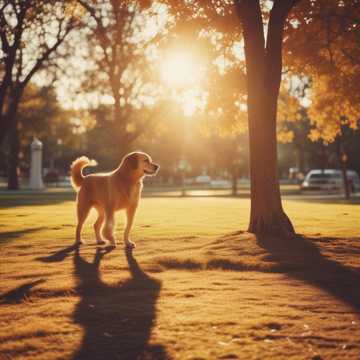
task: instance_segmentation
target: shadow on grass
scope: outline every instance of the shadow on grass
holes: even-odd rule
[[[279,238],[259,237],[257,239],[258,244],[270,254],[273,261],[275,261],[281,266],[283,263],[286,267],[290,264],[299,271],[295,271],[285,272],[292,277],[304,281],[324,290],[338,299],[348,304],[358,312],[360,309],[360,287],[358,286],[360,282],[360,272],[347,267],[336,261],[328,259],[322,255],[318,247],[312,241],[316,239],[307,238],[299,235],[292,240]],[[355,252],[352,256],[359,256]],[[349,249],[350,254],[352,249]]]
[[[15,239],[27,234],[39,231],[44,229],[47,227],[37,227],[33,228],[30,228],[22,230],[14,231],[0,232],[0,245],[2,245],[11,241],[15,240]]]
[[[26,206],[46,205],[50,205],[59,204],[68,201],[73,201],[75,198],[75,193],[70,191],[64,192],[53,192],[55,193],[47,192],[28,192],[24,191],[14,192],[1,192],[1,201],[0,208],[11,208],[21,206],[21,207]]]
[[[65,248],[51,254],[51,255],[43,257],[38,257],[34,260],[36,260],[47,263],[61,262],[62,261],[70,255],[71,253],[72,252],[78,248],[78,245],[74,244]]]
[[[80,348],[74,355],[73,359],[122,359],[126,360],[141,359],[168,359],[165,348],[161,345],[149,345],[150,334],[156,320],[156,304],[161,288],[161,282],[152,278],[142,271],[137,262],[129,251],[126,255],[131,277],[115,286],[108,285],[101,280],[99,269],[101,259],[108,251],[97,249],[93,263],[85,261],[81,256],[77,248],[74,255],[74,271],[77,283],[76,291],[82,296],[74,314],[74,320],[84,328],[84,336]]]
[[[26,283],[4,294],[0,295],[0,303],[7,304],[17,304],[22,302],[26,300],[30,295],[32,288],[41,283],[45,282],[45,280],[43,279],[38,279],[38,280]]]
[[[348,256],[355,259],[359,257],[360,247],[352,245],[331,246],[331,242],[338,239],[329,237],[315,238],[297,236],[292,239],[286,239],[255,236],[251,235],[240,237],[242,232],[229,234],[215,241],[215,245],[225,249],[231,249],[232,253],[221,257],[216,255],[216,247],[210,258],[206,258],[202,260],[170,258],[160,258],[156,261],[162,268],[170,270],[198,271],[207,270],[242,271],[251,271],[269,273],[283,273],[290,277],[306,282],[323,290],[354,308],[356,312],[360,310],[360,273],[359,268],[350,268],[335,260],[328,258],[321,253],[315,242],[320,242],[330,243],[326,248],[327,252],[342,256]],[[360,238],[354,238],[350,240],[354,244],[360,243]]]

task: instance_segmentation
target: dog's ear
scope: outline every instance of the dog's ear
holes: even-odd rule
[[[138,168],[138,157],[136,153],[132,153],[134,154],[130,154],[126,159],[126,161],[130,169],[135,170]]]

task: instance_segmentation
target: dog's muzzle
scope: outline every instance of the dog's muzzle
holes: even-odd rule
[[[155,175],[158,171],[160,167],[158,164],[152,164],[152,170],[150,171],[148,170],[144,170],[145,173],[149,175]]]

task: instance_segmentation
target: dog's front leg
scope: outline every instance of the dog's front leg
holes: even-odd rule
[[[136,211],[136,207],[133,206],[126,209],[127,218],[127,222],[126,227],[124,233],[124,238],[125,246],[131,249],[136,247],[135,243],[130,240],[129,237],[131,228],[133,223],[134,217]]]
[[[114,236],[115,220],[114,216],[114,212],[113,210],[111,211],[106,211],[105,218],[105,224],[103,230],[103,234],[106,239],[110,241],[111,245],[115,247],[116,245],[116,241]]]

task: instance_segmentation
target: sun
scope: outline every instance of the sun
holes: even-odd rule
[[[196,57],[190,53],[179,51],[175,51],[168,54],[160,63],[160,73],[162,81],[167,85],[173,87],[188,87],[192,86],[197,85],[201,82],[201,77],[202,69],[200,64]]]
[[[198,111],[204,107],[204,89],[203,76],[205,72],[205,68],[195,53],[186,52],[185,50],[172,50],[163,57],[159,63],[161,80],[165,86],[180,105],[186,117],[191,117]]]

